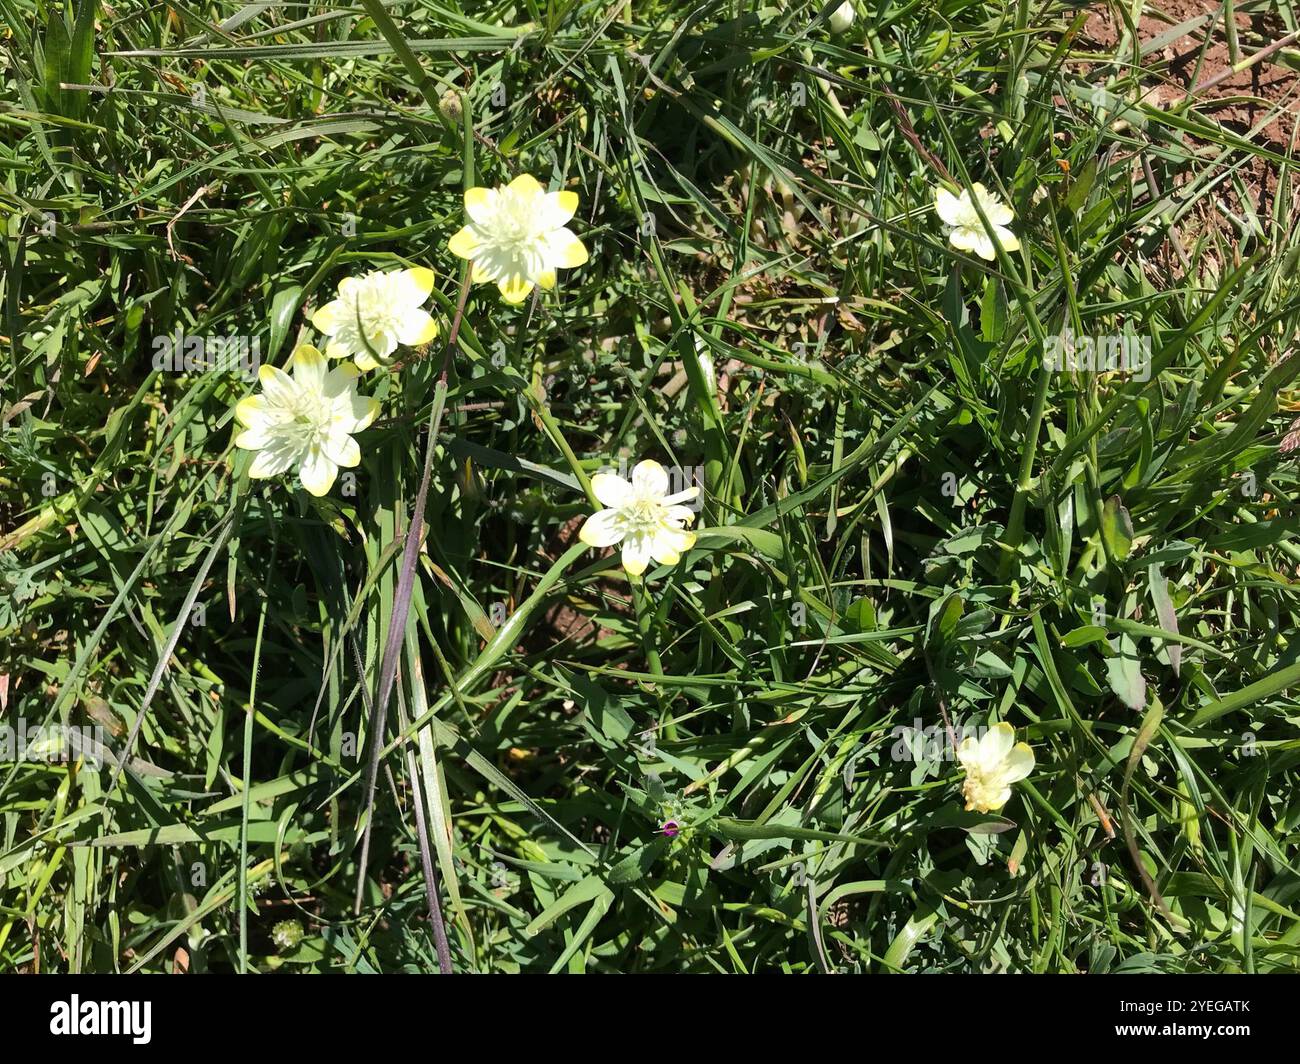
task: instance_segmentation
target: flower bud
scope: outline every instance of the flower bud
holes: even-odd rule
[[[460,123],[463,116],[463,107],[460,95],[457,91],[450,89],[442,94],[439,101],[439,110],[443,117],[454,124]]]
[[[850,0],[845,0],[829,17],[829,24],[832,31],[837,34],[842,34],[850,28],[854,21],[856,12]]]
[[[300,922],[292,918],[276,923],[272,929],[271,937],[274,945],[283,953],[297,948],[302,940],[304,932]]]

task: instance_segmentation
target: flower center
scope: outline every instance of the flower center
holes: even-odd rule
[[[317,443],[324,435],[324,427],[329,418],[329,411],[324,397],[313,392],[304,390],[297,390],[286,405],[285,410],[290,416],[290,420],[281,426],[280,431],[296,440],[304,447]]]
[[[630,502],[623,509],[620,516],[627,531],[632,534],[643,534],[651,532],[658,528],[662,522],[664,509],[661,503],[655,499],[638,499]]]
[[[367,339],[376,339],[388,334],[395,334],[397,330],[396,314],[388,302],[376,293],[365,293],[357,296],[354,312],[361,325]]]
[[[968,770],[968,776],[963,783],[963,797],[969,802],[982,809],[995,805],[1003,784],[996,774],[988,774],[980,770]]]
[[[491,240],[500,246],[517,248],[531,240],[533,236],[534,209],[532,203],[516,199],[512,199],[501,205],[497,212],[488,235]]]

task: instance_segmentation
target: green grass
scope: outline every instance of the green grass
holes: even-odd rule
[[[1295,171],[1278,143],[1221,122],[1207,101],[1156,107],[1142,92],[1170,80],[1163,52],[1126,33],[1109,53],[1084,38],[1074,7],[951,0],[861,2],[851,31],[831,36],[816,4],[399,3],[378,5],[1,1],[0,212],[0,665],[5,725],[98,725],[125,767],[33,758],[0,764],[0,971],[435,971],[428,896],[435,881],[455,971],[1274,971],[1300,968],[1300,704],[1297,461],[1277,446],[1300,408]],[[432,267],[444,338],[458,296],[460,263],[448,251],[468,177],[495,186],[523,172],[581,197],[576,227],[592,257],[541,298],[509,308],[490,284],[473,287],[451,358],[413,587],[383,737],[368,726],[437,392],[441,342],[365,379],[384,412],[366,433],[354,491],[313,499],[290,477],[252,482],[232,442],[239,376],[152,371],[153,339],[175,333],[256,337],[263,360],[281,365],[343,276],[406,264]],[[615,558],[576,543],[591,473],[645,457],[703,472],[702,535],[683,562],[631,586]],[[956,761],[899,759],[900,727],[942,727],[1010,721],[1038,759],[1000,814],[963,813]],[[982,181],[1014,207],[1022,249],[989,263],[951,248],[931,203],[945,169],[961,185]],[[1061,331],[1147,341],[1152,373],[1049,373],[1043,351]],[[1291,0],[1236,5],[1296,29]],[[1271,41],[1243,28],[1235,45],[1248,57]],[[367,762],[382,753],[369,817]],[[1224,39],[1212,18],[1191,32]]]

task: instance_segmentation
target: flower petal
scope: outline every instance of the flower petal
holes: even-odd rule
[[[348,433],[340,432],[335,434],[328,435],[322,440],[321,449],[324,455],[332,462],[341,467],[352,468],[360,464],[361,456],[360,447]]]
[[[1009,784],[1026,778],[1032,771],[1035,764],[1035,758],[1032,750],[1026,743],[1019,743],[1006,755],[1002,779]]]
[[[618,511],[608,507],[599,511],[587,518],[579,533],[579,539],[590,546],[600,548],[614,545],[624,538],[624,532],[617,522]]]
[[[515,275],[499,280],[498,286],[502,296],[508,303],[517,304],[522,303],[532,291],[534,287],[533,282],[527,278],[520,275]]]
[[[535,198],[544,194],[544,190],[536,178],[529,174],[525,173],[515,178],[507,187],[508,191],[513,195],[520,197]]]
[[[655,561],[665,565],[673,565],[680,561],[681,554],[690,549],[694,544],[696,537],[694,533],[677,530],[665,526],[657,530],[651,539],[651,553]]]
[[[238,434],[235,438],[235,445],[241,449],[258,450],[268,446],[272,438],[266,425],[246,429]]]
[[[294,382],[302,388],[318,393],[324,393],[327,362],[324,356],[316,348],[309,345],[300,345],[294,351],[291,357]]]
[[[644,460],[636,465],[633,470],[631,480],[633,492],[639,498],[655,497],[660,499],[667,494],[669,483],[668,472],[655,460]]]
[[[935,196],[935,208],[941,220],[948,225],[958,225],[962,211],[958,198],[946,188],[941,186],[936,189]]]
[[[559,228],[547,234],[547,244],[548,260],[551,265],[559,267],[570,268],[581,266],[588,261],[588,252],[581,240],[569,228]]]
[[[362,431],[371,425],[379,413],[381,404],[376,398],[355,393],[351,398],[351,412],[353,424],[350,431],[354,434]]]
[[[297,457],[297,453],[294,448],[282,445],[278,447],[273,446],[259,450],[250,467],[249,473],[250,477],[258,479],[273,477],[286,471],[293,463]]]
[[[969,251],[975,248],[982,235],[977,231],[967,227],[957,227],[949,235],[949,241],[956,249]]]
[[[259,368],[258,377],[269,404],[277,406],[290,406],[297,394],[297,388],[293,379],[280,368],[264,364]]]
[[[428,297],[432,290],[435,278],[433,271],[425,267],[414,267],[403,271],[404,282],[413,301],[421,303]]]
[[[980,741],[979,755],[982,762],[987,766],[993,766],[1003,761],[1011,750],[1015,742],[1014,727],[1006,722],[1001,722],[988,729]]]
[[[235,409],[236,420],[247,428],[258,428],[264,426],[270,421],[266,397],[262,395],[248,396],[238,402]]]
[[[575,216],[579,203],[579,196],[575,193],[567,190],[547,193],[543,198],[539,211],[539,226],[545,229],[557,229],[564,226]]]
[[[692,500],[698,497],[700,493],[700,489],[699,485],[693,485],[683,490],[664,497],[662,501],[665,506],[672,506],[679,503]]]
[[[397,338],[400,343],[410,346],[416,346],[430,342],[438,333],[437,321],[426,311],[419,309],[412,309],[400,320]]]
[[[328,493],[336,477],[338,466],[319,448],[313,446],[304,457],[299,467],[299,476],[304,488],[314,496],[320,497]]]
[[[331,360],[349,357],[352,353],[351,349],[347,344],[335,339],[330,339],[325,348],[325,355]]]
[[[1014,218],[1014,211],[1008,206],[995,198],[983,205],[985,214],[993,226],[1007,226]]]
[[[641,576],[645,571],[650,560],[652,542],[649,536],[637,535],[624,539],[621,554],[621,559],[625,571],[634,576]]]
[[[327,373],[323,382],[322,393],[325,398],[335,399],[355,389],[356,383],[360,375],[356,366],[345,363],[334,367]]]
[[[597,473],[591,478],[592,490],[599,502],[605,507],[618,507],[624,505],[632,495],[632,485],[622,477],[612,473]]]
[[[345,304],[340,300],[334,300],[319,308],[311,317],[311,324],[319,331],[327,335],[331,335],[339,330],[342,315],[345,309]]]
[[[466,226],[457,232],[451,239],[449,243],[449,249],[456,257],[471,259],[482,244],[472,226]]]
[[[394,354],[398,346],[398,340],[396,335],[385,330],[372,333],[365,337],[365,341],[358,352],[367,354],[384,361]]]
[[[473,222],[487,222],[491,217],[494,197],[493,190],[482,187],[474,187],[464,191],[464,205],[466,213]]]

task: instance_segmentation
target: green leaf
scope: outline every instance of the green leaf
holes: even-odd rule
[[[737,542],[742,543],[773,560],[781,560],[784,556],[784,544],[779,534],[767,530],[738,525],[731,525],[702,529],[698,532],[696,548],[713,549]]]
[[[1131,549],[1134,532],[1129,512],[1122,503],[1118,494],[1107,499],[1102,512],[1101,531],[1110,555],[1118,561],[1127,560]]]
[[[302,286],[292,285],[278,290],[273,298],[270,311],[270,332],[264,359],[266,363],[273,364],[290,330],[301,303],[302,293]]]
[[[1122,634],[1110,642],[1114,654],[1106,659],[1106,670],[1111,689],[1122,702],[1131,709],[1139,711],[1146,709],[1146,682],[1141,671],[1136,641],[1126,634]]]
[[[1167,586],[1167,581],[1157,564],[1153,564],[1148,567],[1148,586],[1162,629],[1177,637],[1179,631],[1176,613]],[[1183,646],[1176,642],[1169,642],[1167,646],[1167,654],[1175,676],[1179,676]]]

